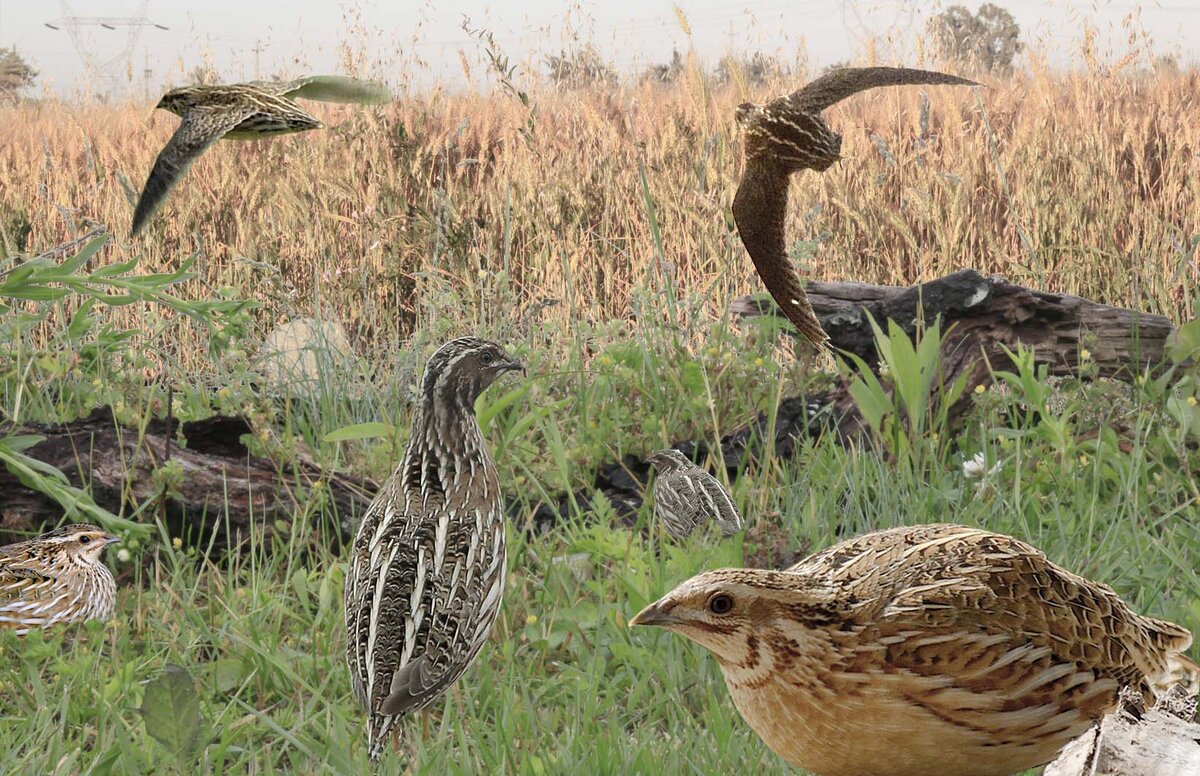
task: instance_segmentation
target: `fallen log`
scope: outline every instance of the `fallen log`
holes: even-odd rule
[[[1035,352],[1035,364],[1044,364],[1051,376],[1078,376],[1081,352],[1086,350],[1097,377],[1131,381],[1148,368],[1157,369],[1164,361],[1166,343],[1175,326],[1163,316],[1105,305],[1068,294],[1055,294],[1015,285],[999,277],[985,277],[969,268],[917,286],[903,287],[840,282],[815,282],[808,284],[808,296],[834,348],[858,356],[876,373],[880,364],[870,318],[886,331],[886,320],[894,321],[913,339],[920,327],[940,320],[943,337],[941,363],[944,385],[966,376],[968,389],[990,384],[992,369],[1008,369],[1012,364],[1005,351],[1022,346]],[[845,383],[825,395],[809,398],[808,404],[818,404],[832,420],[833,429],[843,440],[858,437],[865,431]],[[770,297],[748,296],[735,299],[730,309],[741,318],[776,314]],[[952,421],[959,419],[971,401],[969,391],[950,411]]]
[[[252,430],[243,418],[218,416],[188,423],[153,418],[143,432],[118,425],[110,408],[103,407],[78,420],[55,425],[23,424],[10,429],[13,433],[43,436],[44,440],[23,452],[62,471],[73,485],[87,490],[97,504],[119,515],[151,503],[171,534],[193,545],[221,550],[246,540],[254,527],[260,536],[274,532],[278,525],[291,527],[298,512],[336,515],[334,526],[309,525],[313,532],[331,535],[335,544],[348,539],[352,526],[373,498],[378,486],[364,476],[352,476],[324,469],[302,455],[286,464],[251,454],[240,438]],[[50,497],[28,488],[0,466],[0,543],[13,542],[60,522],[63,508]],[[330,499],[321,509],[314,509],[313,498]],[[175,468],[176,476],[162,476],[168,462]]]
[[[1035,351],[1034,363],[1046,365],[1050,376],[1078,376],[1081,350],[1088,350],[1096,376],[1131,381],[1145,369],[1155,370],[1164,362],[1167,339],[1175,327],[1163,316],[1108,306],[1068,294],[1053,294],[1012,284],[999,277],[986,278],[974,270],[964,270],[927,283],[904,287],[842,282],[813,282],[807,285],[808,296],[834,348],[859,356],[871,371],[878,373],[879,360],[871,318],[886,331],[888,319],[894,321],[913,339],[922,321],[927,325],[940,320],[943,333],[941,365],[945,385],[965,374],[968,390],[950,412],[951,423],[959,421],[969,407],[974,386],[991,384],[992,369],[1008,369],[1012,364],[1005,351],[1022,345]],[[731,480],[771,449],[779,457],[790,457],[802,439],[829,432],[845,442],[861,440],[868,430],[850,394],[848,380],[839,380],[829,391],[784,399],[775,412],[773,427],[767,412],[721,438],[721,454]],[[570,511],[573,504],[586,511],[602,495],[620,517],[632,518],[640,507],[650,467],[632,455],[600,467],[593,487],[538,507],[532,516],[537,526],[551,524]],[[735,298],[730,309],[739,317],[781,315],[772,299],[765,294]],[[706,442],[678,442],[674,447],[700,463],[709,457]]]
[[[63,471],[76,487],[87,483],[97,503],[115,512],[156,499],[171,532],[205,544],[215,533],[217,547],[238,543],[252,525],[289,524],[316,482],[328,485],[339,540],[344,541],[378,488],[367,478],[326,471],[309,459],[287,464],[251,456],[238,437],[251,431],[243,419],[213,418],[181,426],[187,447],[170,446],[175,430],[164,420],[152,420],[143,435],[116,427],[110,410],[102,409],[79,421],[53,426],[27,424],[12,431],[48,437],[26,453]],[[867,313],[882,325],[891,318],[913,337],[920,321],[943,321],[942,367],[947,383],[965,373],[969,387],[990,382],[991,369],[1009,365],[1003,348],[1030,347],[1052,375],[1077,375],[1080,351],[1086,347],[1099,376],[1128,380],[1163,363],[1166,341],[1173,328],[1165,317],[1098,304],[1075,296],[1040,292],[966,270],[918,286],[899,287],[849,283],[811,283],[808,294],[834,347],[858,355],[871,370],[878,370],[879,359]],[[731,480],[770,451],[788,458],[806,437],[831,432],[846,441],[859,438],[866,431],[844,380],[821,394],[785,399],[775,411],[773,427],[767,412],[721,439],[722,456]],[[528,510],[523,502],[509,499],[509,513],[521,528],[544,529],[575,510],[591,512],[604,498],[620,518],[631,520],[640,508],[650,468],[634,455],[600,466],[593,486]],[[26,488],[0,468],[0,541],[11,541],[61,519],[61,508],[52,500]],[[733,311],[742,316],[771,314],[772,301],[745,296],[734,301]],[[166,493],[155,473],[169,457],[185,474]],[[706,442],[682,441],[674,447],[699,462],[709,457]],[[968,391],[951,416],[961,417],[973,395]]]
[[[944,332],[954,326],[948,337],[955,341],[954,351],[964,350],[957,343],[973,344],[965,358],[978,357],[980,348],[991,357],[1002,357],[1001,344],[1013,349],[1019,344],[1038,350],[1038,360],[1047,364],[1055,375],[1074,375],[1078,369],[1078,351],[1086,346],[1104,378],[1130,379],[1146,367],[1162,362],[1166,340],[1175,327],[1163,316],[1100,304],[1077,296],[1040,291],[1017,285],[995,276],[986,278],[975,270],[968,269],[916,286],[888,286],[843,282],[811,282],[807,294],[834,347],[858,355],[871,366],[877,363],[873,332],[868,321],[868,314],[881,324],[889,318],[913,336],[919,320],[931,323],[941,317]],[[773,313],[774,305],[769,298],[747,296],[734,299],[730,309],[742,318]]]

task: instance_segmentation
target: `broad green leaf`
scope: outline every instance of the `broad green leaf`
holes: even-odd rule
[[[1179,326],[1169,336],[1167,342],[1167,348],[1173,363],[1181,363],[1190,359],[1196,360],[1200,353],[1200,317]]]
[[[336,442],[360,440],[390,436],[394,431],[394,426],[381,422],[365,422],[343,427],[330,432],[321,438],[326,442]]]
[[[74,339],[79,339],[90,330],[95,319],[89,314],[97,301],[94,299],[85,299],[80,306],[72,316],[67,328],[67,337]]]
[[[183,668],[168,663],[162,674],[146,685],[140,710],[147,733],[172,754],[183,761],[197,750],[207,729],[207,723],[202,713],[199,696],[192,678]]]
[[[109,235],[103,235],[92,240],[76,255],[63,261],[55,268],[58,273],[65,274],[73,274],[86,264],[109,240]]]
[[[885,389],[863,360],[855,354],[847,354],[855,362],[858,372],[850,385],[849,391],[864,418],[875,433],[881,433],[883,418],[893,411],[893,407]]]
[[[72,517],[81,513],[89,519],[107,530],[142,536],[148,535],[152,527],[121,518],[96,504],[88,493],[71,485],[64,474],[54,467],[21,452],[42,441],[42,437],[25,435],[0,437],[0,463],[26,487],[48,496],[60,504],[68,516]]]
[[[533,384],[528,381],[523,381],[516,386],[505,392],[494,401],[485,403],[484,397],[488,394],[482,395],[476,402],[476,414],[480,427],[486,432],[493,418],[505,409],[526,396]]]
[[[133,270],[137,265],[137,259],[132,259],[127,261],[103,266],[93,271],[92,275],[98,278],[109,278],[124,274]]]
[[[242,660],[235,658],[221,658],[209,663],[212,685],[218,692],[227,693],[235,691],[240,685],[247,672],[246,667]]]
[[[7,297],[32,301],[51,301],[63,298],[71,292],[67,289],[48,286],[28,284],[6,284],[0,288],[0,293]]]
[[[5,448],[14,453],[21,452],[30,448],[45,440],[45,437],[41,435],[13,435],[0,438],[0,448]]]

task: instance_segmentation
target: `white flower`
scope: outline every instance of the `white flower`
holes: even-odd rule
[[[986,458],[983,452],[978,452],[969,460],[964,461],[962,466],[963,470],[963,475],[968,479],[980,479],[997,473],[1001,467],[1001,462],[997,461],[989,470],[986,464]]]

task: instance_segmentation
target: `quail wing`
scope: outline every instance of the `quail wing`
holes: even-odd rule
[[[732,207],[737,230],[766,288],[801,334],[820,348],[828,348],[828,338],[814,312],[800,277],[787,254],[785,228],[790,173],[804,169],[824,170],[837,159],[841,138],[822,121],[820,111],[862,90],[891,85],[944,84],[977,85],[974,81],[943,73],[909,68],[872,67],[839,69],[827,73],[794,92],[774,100],[749,114],[744,129],[744,149],[745,167]]]
[[[670,533],[677,538],[683,539],[692,534],[703,517],[700,501],[691,476],[685,471],[674,471],[660,474],[655,484],[654,493],[656,513]]]
[[[226,106],[216,107],[198,106],[187,110],[177,130],[157,157],[135,208],[131,230],[131,235],[136,235],[197,158],[210,146],[247,118],[257,109],[253,105],[234,110]]]
[[[700,471],[698,478],[703,498],[707,506],[707,510],[720,528],[723,534],[727,536],[736,533],[742,529],[742,518],[731,498],[716,478],[704,471]]]
[[[25,609],[30,601],[39,597],[53,586],[56,580],[34,566],[28,559],[16,558],[5,558],[0,555],[0,622],[6,621],[5,612],[12,612]]]
[[[1092,670],[1100,681],[1090,684],[1099,705],[1107,701],[1099,694],[1129,684],[1146,693],[1152,688],[1139,684],[1143,676],[1154,684],[1169,668],[1147,662],[1146,656],[1187,649],[1192,637],[1181,627],[1134,613],[1110,587],[1084,579],[1052,563],[1039,549],[1013,538],[963,526],[937,525],[914,529],[895,529],[837,545],[792,567],[787,571],[818,575],[859,602],[857,615],[877,622],[879,643],[887,643],[887,664],[911,675],[941,676],[946,672],[941,659],[997,666],[993,673],[964,674],[979,686],[961,686],[962,691],[978,692],[993,682],[1023,690],[1010,700],[1014,710],[1043,704],[1048,709],[1077,671]],[[930,704],[952,703],[955,694],[948,691],[926,699]],[[902,633],[923,633],[922,638],[898,638]],[[1128,649],[1136,641],[1153,649]]]
[[[745,167],[732,206],[734,220],[743,243],[763,283],[782,311],[803,336],[820,348],[828,348],[828,338],[814,312],[801,278],[787,255],[785,236],[785,225],[788,197],[789,173],[769,151],[770,140],[764,137],[761,127],[754,126],[747,129],[745,136]]]
[[[390,92],[384,85],[341,76],[310,76],[283,82],[270,82],[260,81],[252,82],[254,86],[270,94],[296,99],[305,99],[331,102],[369,104],[381,104],[392,100]]]
[[[859,92],[878,87],[905,85],[962,85],[979,86],[977,82],[950,74],[905,67],[867,67],[863,68],[842,68],[830,71],[788,95],[770,101],[766,106],[767,110],[787,115],[798,112],[815,114]]]
[[[482,643],[479,635],[462,626],[479,621],[482,602],[467,581],[466,560],[474,556],[469,533],[451,528],[439,539],[434,520],[387,514],[384,521],[397,527],[385,530],[378,542],[380,552],[359,554],[354,562],[360,567],[350,575],[357,580],[372,580],[371,584],[356,587],[348,598],[346,617],[349,632],[368,634],[367,639],[351,647],[350,658],[352,678],[358,698],[370,712],[395,717],[426,706],[461,675]],[[457,567],[460,573],[449,574],[444,570]],[[385,685],[382,677],[392,672]]]
[[[389,688],[390,692],[380,705],[379,712],[388,715],[403,715],[424,705],[425,700],[436,693],[439,683],[438,677],[434,675],[428,655],[422,654],[398,669],[394,674]]]

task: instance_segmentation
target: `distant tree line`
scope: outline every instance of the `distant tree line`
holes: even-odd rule
[[[545,60],[550,80],[557,84],[573,88],[599,86],[614,87],[619,80],[616,71],[604,61],[594,46],[585,47],[548,56]],[[712,75],[717,82],[722,83],[740,79],[755,85],[786,73],[787,69],[777,57],[759,52],[754,52],[748,55],[726,55],[720,59]],[[687,69],[687,61],[679,50],[674,49],[668,62],[653,64],[643,70],[638,79],[642,82],[669,84],[676,82]]]
[[[13,49],[0,49],[0,101],[16,101],[22,92],[34,85],[38,72]]]
[[[1024,48],[1020,38],[1020,29],[1011,13],[993,3],[983,3],[974,15],[963,5],[954,5],[930,18],[926,29],[935,50],[944,60],[954,62],[967,69],[983,72],[1008,72],[1012,70],[1015,57]]]

